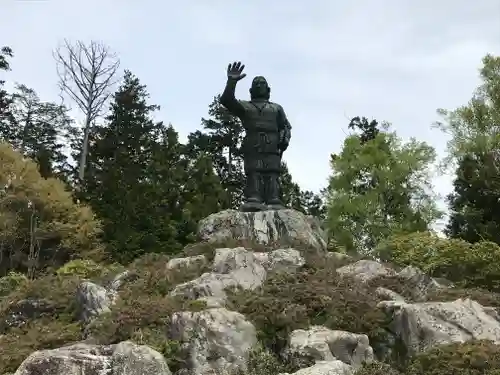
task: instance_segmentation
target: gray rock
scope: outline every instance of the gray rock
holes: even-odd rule
[[[167,263],[166,268],[170,270],[175,269],[188,268],[194,266],[202,266],[207,264],[207,260],[205,256],[203,255],[196,255],[198,256],[193,256],[180,258],[176,258],[172,259]]]
[[[363,334],[356,334],[349,332],[336,330],[332,330],[322,326],[313,326],[306,330],[299,329],[293,331],[290,336],[288,346],[285,352],[285,357],[296,358],[304,357],[307,358],[312,358],[316,361],[330,361],[339,360],[356,368],[360,367],[363,362],[370,362],[374,360],[374,355],[367,336]]]
[[[244,316],[237,312],[227,310],[223,308],[213,308],[198,312],[179,312],[172,315],[170,338],[181,342],[183,350],[187,353],[189,369],[196,375],[204,375],[236,373],[238,371],[245,371],[250,352],[257,343],[256,329]]]
[[[452,302],[431,302],[410,304],[399,302],[384,302],[379,305],[392,315],[391,329],[395,335],[399,337],[405,345],[409,356],[432,348],[436,346],[454,343],[462,343],[471,340],[490,340],[500,344],[500,322],[492,315],[490,311],[471,299],[459,299]]]
[[[292,374],[294,375],[353,375],[355,371],[353,367],[343,362],[338,360],[332,361],[319,361],[314,365],[310,367],[301,369]],[[280,375],[291,375],[287,373],[279,374]]]
[[[110,308],[115,301],[116,293],[114,290],[109,290],[104,287],[88,281],[83,281],[78,287],[76,293],[77,308],[79,315],[79,319],[83,322],[88,323],[93,319],[103,313],[110,311]]]
[[[37,351],[24,360],[14,375],[148,375],[152,374],[159,375],[172,375],[163,356],[148,346],[140,346],[128,341],[114,345],[104,346],[92,345],[81,343],[56,349]]]
[[[384,276],[396,276],[396,271],[378,262],[370,260],[360,260],[356,262],[337,269],[337,273],[343,276],[349,276],[354,278],[362,282],[367,282],[377,277]]]
[[[413,293],[416,300],[421,301],[425,300],[425,298],[429,293],[445,288],[434,279],[419,269],[411,266],[407,266],[402,270],[397,275],[402,278],[407,280],[410,284],[414,286]]]
[[[270,244],[284,242],[300,243],[314,248],[321,252],[325,252],[327,246],[325,233],[305,215],[295,210],[287,209],[286,210],[251,212],[244,212],[233,210],[222,211],[211,215],[199,222],[198,234],[202,240],[213,242],[224,242],[230,240],[244,240],[264,244]]]
[[[403,297],[397,293],[389,289],[382,287],[378,287],[375,292],[378,297],[384,299],[388,301],[400,301],[405,302],[404,297]]]
[[[262,285],[266,278],[269,271],[280,270],[287,270],[291,272],[303,265],[305,261],[298,251],[293,249],[279,249],[269,253],[256,253],[239,246],[238,248],[217,248],[212,267],[212,272],[208,272],[195,279],[185,283],[177,285],[171,293],[172,296],[183,296],[192,300],[200,299],[206,302],[209,307],[223,307],[226,299],[226,289],[241,288],[245,290],[254,290]]]

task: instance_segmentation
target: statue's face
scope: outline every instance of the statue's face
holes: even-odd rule
[[[268,97],[269,87],[266,80],[262,77],[257,77],[253,80],[252,84],[252,88],[251,88],[253,96],[256,98],[264,98]]]

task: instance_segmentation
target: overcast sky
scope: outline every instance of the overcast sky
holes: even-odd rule
[[[500,54],[500,0],[362,0],[344,1],[322,0],[187,0],[183,2],[168,0],[87,0],[83,2],[63,0],[0,0],[2,19],[2,45],[11,46],[15,54],[11,71],[4,75],[8,82],[21,82],[35,89],[44,100],[56,100],[58,92],[55,67],[51,52],[63,38],[87,40],[98,39],[112,47],[120,56],[122,68],[132,70],[148,87],[153,103],[162,106],[158,118],[173,124],[183,138],[200,127],[200,118],[207,115],[207,107],[213,97],[223,89],[227,64],[235,60],[244,61],[249,77],[240,82],[237,92],[238,98],[247,98],[252,76],[264,74],[272,87],[272,100],[283,106],[293,127],[291,145],[285,157],[293,176],[303,188],[317,191],[325,186],[329,170],[329,154],[338,151],[348,131],[347,127],[350,117],[362,116],[390,122],[399,135],[406,139],[412,136],[430,143],[442,154],[447,139],[430,125],[438,119],[435,110],[440,107],[452,109],[467,102],[478,83],[478,69],[485,53]],[[435,179],[437,192],[445,194],[451,189],[449,177],[442,176]]]

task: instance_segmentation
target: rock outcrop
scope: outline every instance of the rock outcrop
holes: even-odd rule
[[[428,350],[439,345],[449,344],[457,342],[461,343],[472,340],[489,340],[500,343],[500,322],[486,309],[476,302],[469,299],[460,299],[450,302],[405,303],[398,301],[384,302],[380,303],[380,307],[385,309],[392,317],[391,330],[403,343],[407,352],[411,355]]]
[[[316,250],[316,254],[336,265],[328,274],[333,276],[322,287],[348,288],[352,290],[359,286],[370,298],[370,304],[382,321],[391,323],[381,328],[389,339],[382,345],[391,350],[397,339],[408,355],[424,352],[440,345],[484,339],[500,343],[500,322],[497,310],[469,299],[460,299],[450,302],[425,302],[429,294],[452,287],[427,275],[417,268],[407,267],[399,271],[388,265],[372,260],[356,260],[344,254],[327,252],[324,234],[316,221],[293,210],[253,212],[224,211],[210,216],[200,222],[199,234],[204,242],[220,243],[238,240],[268,245],[284,242],[299,244]],[[244,373],[254,349],[259,346],[257,328],[258,320],[229,309],[237,305],[227,303],[228,289],[253,291],[255,296],[266,289],[260,289],[274,272],[315,274],[317,268],[306,266],[305,254],[294,248],[279,248],[266,252],[258,252],[246,247],[216,248],[211,266],[206,255],[170,259],[161,265],[167,272],[197,265],[209,271],[192,280],[178,284],[172,283],[160,297],[168,301],[183,301],[160,320],[159,342],[175,342],[179,347],[185,370],[194,375],[215,375]],[[115,345],[93,345],[83,342],[55,349],[37,351],[27,357],[14,375],[171,375],[164,356],[150,347],[125,341]],[[352,375],[362,364],[381,359],[386,355],[376,350],[381,347],[380,342],[371,343],[365,331],[354,326],[355,333],[334,328],[338,321],[329,317],[320,323],[330,327],[314,325],[291,331],[287,341],[284,335],[278,354],[282,360],[295,364],[294,375]],[[75,291],[80,321],[86,324],[105,312],[113,311],[122,287],[137,276],[127,271],[118,275],[106,286],[83,280]],[[55,314],[49,299],[18,300],[4,311],[2,330],[19,327],[33,317]],[[371,285],[385,278],[411,286],[413,298],[407,300],[386,284]],[[309,310],[307,294],[298,303],[290,297],[290,306],[300,305],[300,312],[290,320]],[[283,315],[283,307],[273,310],[274,293],[263,305],[270,305],[272,314]],[[317,312],[333,301],[327,294],[324,301],[317,299]],[[186,301],[204,301],[190,312]],[[306,323],[314,321],[307,314],[303,314]],[[275,316],[264,316],[267,325]],[[335,297],[343,301],[344,294],[338,293]],[[406,296],[406,291],[398,291]]]
[[[289,243],[301,244],[316,249],[321,252],[325,252],[327,247],[326,236],[320,227],[317,221],[297,211],[288,209],[286,210],[251,212],[242,212],[234,210],[229,210],[223,211],[213,214],[202,220],[199,224],[198,234],[201,239],[207,241],[221,243],[230,240],[244,240],[253,243],[268,244],[288,242]]]
[[[172,291],[170,295],[180,295],[193,300],[200,299],[206,302],[209,307],[219,307],[225,305],[226,295],[226,290],[240,288],[248,290],[254,290],[263,284],[269,272],[277,270],[287,270],[291,272],[304,264],[305,260],[297,250],[291,249],[280,249],[267,253],[259,253],[240,247],[232,249],[228,248],[217,249],[212,267],[212,272],[208,272],[193,280],[179,285]],[[187,263],[193,261],[185,258]]]
[[[83,343],[51,350],[44,350],[35,352],[26,359],[17,370],[14,375],[104,375],[110,374],[115,375],[172,375],[163,356],[159,353],[147,346],[141,346],[127,341],[114,345],[102,346],[90,345]]]
[[[289,345],[285,353],[285,357],[297,358],[304,357],[314,359],[316,363],[319,361],[334,361],[339,360],[356,368],[361,366],[365,362],[370,362],[374,360],[374,355],[367,336],[343,331],[331,330],[325,327],[319,326],[313,326],[306,330],[296,330],[291,333],[289,340]]]
[[[250,352],[257,342],[256,328],[239,313],[221,308],[213,308],[198,312],[181,312],[173,314],[170,334],[170,338],[182,342],[182,349],[186,352],[188,360],[187,364],[192,373],[196,375],[223,374],[238,373],[238,371],[245,371],[248,358]]]

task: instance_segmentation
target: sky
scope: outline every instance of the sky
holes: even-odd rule
[[[271,100],[282,105],[292,125],[292,140],[284,157],[294,178],[302,188],[317,191],[327,184],[330,154],[340,152],[350,118],[360,116],[390,122],[393,129],[405,140],[414,137],[435,147],[440,156],[444,156],[447,137],[431,125],[438,119],[436,108],[452,109],[467,103],[479,83],[478,74],[482,58],[486,53],[500,54],[500,0],[376,0],[333,1],[329,0],[231,0],[188,0],[184,2],[169,0],[88,0],[81,2],[62,0],[0,0],[2,20],[2,45],[10,46],[15,53],[11,71],[1,75],[11,86],[15,82],[23,83],[35,89],[43,100],[58,100],[57,76],[52,51],[63,39],[105,42],[120,57],[122,69],[131,70],[147,87],[153,103],[162,106],[157,118],[173,125],[183,139],[191,132],[201,128],[200,119],[207,116],[208,103],[224,88],[227,63],[242,60],[248,77],[238,83],[237,98],[246,99],[252,76],[264,74],[272,88]],[[451,176],[437,174],[433,180],[437,193],[444,195],[451,191]]]

